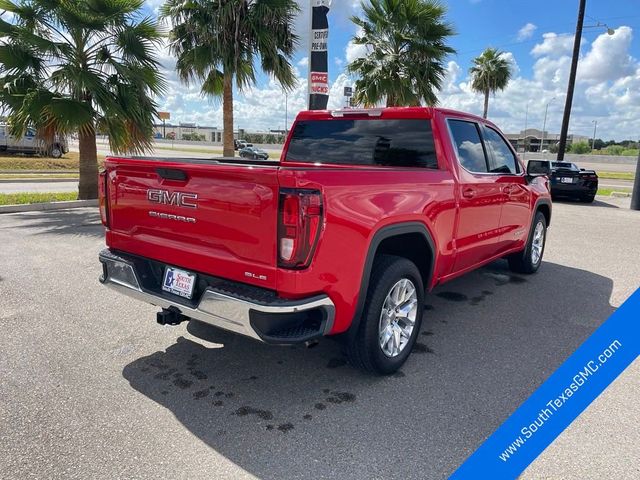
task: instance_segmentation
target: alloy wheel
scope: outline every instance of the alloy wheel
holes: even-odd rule
[[[415,286],[412,281],[406,278],[402,278],[396,284],[392,286],[384,301],[379,321],[379,345],[384,354],[388,357],[396,357],[403,351],[409,342],[414,329],[417,313],[418,300]]]
[[[541,259],[544,246],[545,237],[544,226],[542,222],[538,222],[535,228],[533,236],[531,252],[532,257],[531,257],[533,265],[537,265]]]

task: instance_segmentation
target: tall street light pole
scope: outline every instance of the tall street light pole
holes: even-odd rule
[[[526,157],[527,149],[527,137],[528,111],[530,100],[528,100],[526,105],[525,118],[524,129],[523,134],[524,132],[524,146],[523,161]]]
[[[569,124],[573,98],[581,40],[586,4],[586,0],[580,0],[578,16],[574,41],[573,54],[566,99],[560,138],[558,148],[557,161],[563,161],[565,152]]]
[[[553,97],[546,105],[544,118],[542,131],[541,134],[540,153],[542,153],[545,134],[546,123],[549,105],[557,98]]]
[[[595,150],[595,144],[597,125],[597,120],[593,120],[592,122],[594,125],[594,129],[593,134],[592,143],[591,147],[592,151]]]

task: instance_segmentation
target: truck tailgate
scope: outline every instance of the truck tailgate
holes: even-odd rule
[[[109,219],[107,243],[110,248],[139,255],[193,271],[275,289],[278,193],[278,165],[215,161],[195,159],[172,159],[162,160],[131,158],[108,158],[105,163],[106,170]]]

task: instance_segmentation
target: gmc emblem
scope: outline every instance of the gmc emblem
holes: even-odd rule
[[[172,192],[166,190],[154,189],[149,189],[147,192],[147,198],[149,202],[166,205],[172,205],[189,208],[197,208],[197,203],[198,195],[194,193]]]

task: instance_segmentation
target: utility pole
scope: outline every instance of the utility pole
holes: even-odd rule
[[[594,123],[594,127],[592,143],[591,147],[592,151],[595,150],[596,128],[597,130],[597,120],[593,120],[592,123]]]
[[[564,157],[568,132],[573,97],[575,85],[576,76],[584,18],[586,6],[586,0],[580,0],[578,16],[574,41],[573,54],[564,112],[560,139],[558,148],[557,161],[563,161]]]
[[[640,210],[640,149],[639,147],[639,152],[637,161],[634,185],[631,202],[631,210]],[[638,146],[640,147],[640,141]]]

